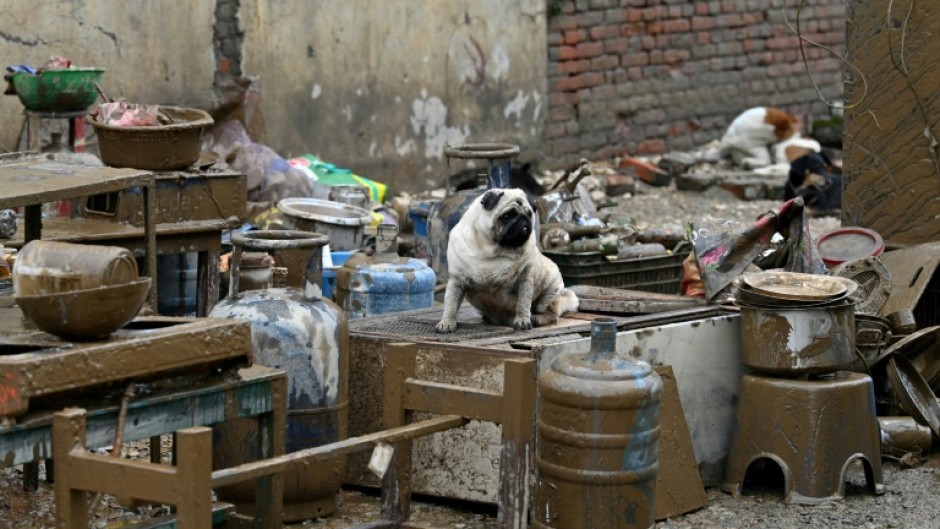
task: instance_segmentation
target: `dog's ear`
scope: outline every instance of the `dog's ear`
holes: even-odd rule
[[[503,196],[505,192],[494,190],[488,190],[483,196],[481,200],[481,205],[485,210],[489,211],[493,210]]]

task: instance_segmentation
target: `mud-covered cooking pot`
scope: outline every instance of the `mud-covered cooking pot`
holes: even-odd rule
[[[834,303],[790,308],[772,308],[739,304],[741,311],[741,330],[742,362],[755,371],[781,375],[798,375],[830,373],[848,367],[855,359],[855,331],[854,305],[846,300]]]

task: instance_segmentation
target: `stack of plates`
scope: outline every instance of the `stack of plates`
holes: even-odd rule
[[[734,280],[736,304],[767,308],[793,308],[815,306],[824,306],[842,304],[856,292],[858,285],[854,280],[840,277],[790,272],[756,272],[742,275]]]

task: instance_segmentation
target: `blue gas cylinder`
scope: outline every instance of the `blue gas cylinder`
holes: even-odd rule
[[[250,322],[255,363],[288,371],[288,411],[285,440],[287,453],[346,439],[348,427],[348,376],[349,370],[348,329],[345,316],[337,305],[321,296],[322,268],[322,248],[330,241],[326,235],[310,232],[275,230],[234,234],[229,298],[218,302],[208,317],[237,319]],[[336,495],[345,476],[346,456],[336,456],[323,462],[293,465],[283,472],[283,522],[294,522],[327,516],[334,511]],[[214,427],[213,459],[215,468],[226,468],[253,460],[257,455],[258,422],[250,419],[234,419]],[[240,291],[239,283],[242,254],[247,248],[273,253],[277,266],[286,268],[286,278],[282,285],[276,269],[272,288]],[[254,499],[254,486],[249,482],[217,489],[220,498],[251,510]]]
[[[349,257],[338,271],[334,294],[336,301],[343,309],[348,319],[352,319],[388,313],[429,308],[433,306],[436,277],[435,271],[419,259],[400,257],[397,252],[398,226],[383,223],[377,230],[375,254],[370,256],[362,251]]]

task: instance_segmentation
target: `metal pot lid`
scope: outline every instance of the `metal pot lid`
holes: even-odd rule
[[[779,300],[802,301],[812,302],[830,300],[845,297],[852,294],[857,288],[853,281],[838,277],[791,272],[756,272],[742,275],[742,285],[751,289],[754,293]]]
[[[940,405],[926,381],[909,361],[901,355],[893,354],[888,358],[887,374],[893,389],[903,409],[919,423],[927,426],[940,438]]]
[[[873,257],[867,257],[847,262],[837,266],[830,271],[830,275],[851,279],[857,283],[858,289],[853,297],[856,303],[856,311],[864,314],[877,315],[890,297],[892,282],[891,274],[879,258]]]

